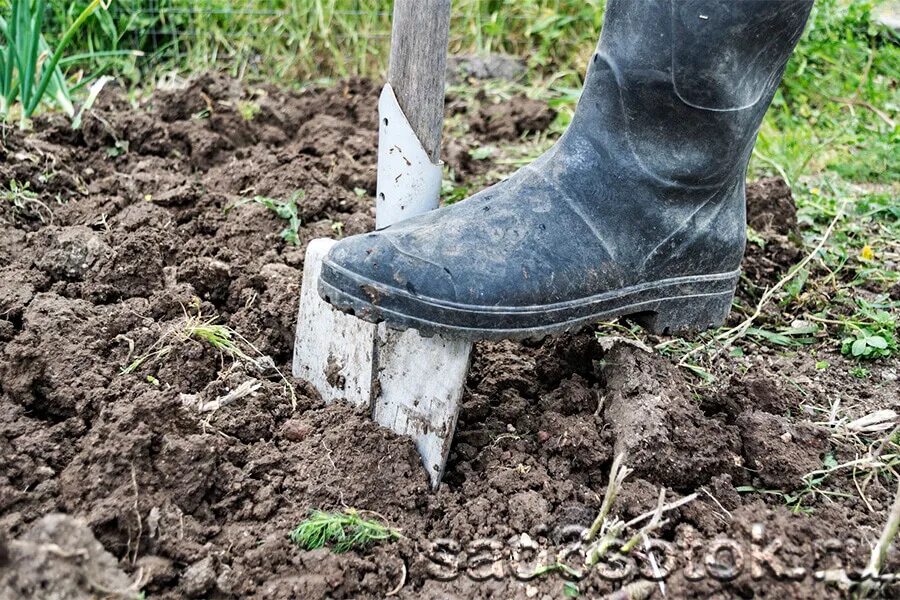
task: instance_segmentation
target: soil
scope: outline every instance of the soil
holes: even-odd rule
[[[0,148],[3,190],[19,190],[0,203],[0,599],[30,598],[41,585],[47,598],[115,597],[188,598],[562,598],[565,581],[558,572],[523,581],[512,576],[512,558],[536,544],[548,564],[598,512],[613,458],[624,451],[631,469],[611,514],[626,521],[655,507],[662,487],[668,502],[697,491],[697,499],[670,512],[655,537],[677,549],[678,563],[665,582],[669,598],[842,597],[842,588],[815,579],[814,570],[862,568],[886,518],[894,484],[876,477],[862,498],[813,495],[804,503],[810,514],[794,514],[776,494],[739,493],[738,486],[792,490],[830,454],[842,462],[855,456],[815,420],[837,397],[852,416],[898,405],[897,360],[874,364],[869,380],[856,379],[842,357],[828,354],[829,370],[815,369],[818,356],[759,348],[739,361],[721,361],[716,385],[702,386],[671,360],[622,340],[598,339],[592,330],[536,342],[477,343],[450,460],[441,489],[432,494],[412,443],[375,426],[365,415],[339,403],[326,406],[306,383],[293,380],[296,407],[278,372],[289,373],[304,247],[310,239],[373,229],[377,86],[359,79],[300,93],[246,85],[210,74],[177,89],[160,90],[134,107],[119,90],[106,89],[78,132],[58,116],[41,117],[29,134],[7,129]],[[797,226],[789,188],[772,180],[749,187],[750,223],[770,244],[749,246],[746,281],[760,287],[795,262]],[[296,548],[287,534],[314,509],[340,510],[347,506],[370,512],[403,532],[400,541],[342,554]],[[522,97],[510,107],[472,116],[475,134],[508,141],[551,122]],[[254,360],[233,359],[200,339],[168,333],[186,320],[215,317],[245,338]],[[251,197],[290,198],[298,189],[299,245],[280,237],[286,223]],[[615,578],[593,572],[578,583],[582,597],[598,597],[637,577]],[[252,392],[210,411],[210,403],[249,382]],[[735,547],[744,554],[740,573],[725,573]],[[468,561],[456,564],[445,551],[457,543]],[[891,553],[887,571],[896,572],[900,561]],[[148,357],[128,373],[121,371],[140,357]]]

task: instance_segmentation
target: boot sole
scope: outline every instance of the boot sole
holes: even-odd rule
[[[467,340],[533,339],[574,330],[584,325],[620,317],[628,317],[653,333],[660,335],[687,335],[722,325],[730,310],[739,272],[680,277],[655,281],[616,290],[577,300],[551,304],[517,307],[471,305],[437,300],[413,294],[405,290],[369,280],[325,260],[319,282],[319,295],[339,310],[373,323],[385,322],[393,330],[415,329],[425,337],[440,335]]]

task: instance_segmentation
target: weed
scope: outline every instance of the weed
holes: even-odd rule
[[[303,198],[305,193],[303,190],[297,190],[287,201],[281,201],[268,197],[258,195],[249,200],[245,199],[238,203],[238,205],[250,202],[258,204],[273,212],[279,218],[287,221],[287,225],[280,234],[281,238],[287,242],[294,245],[299,245],[299,229],[301,225],[301,220],[298,213],[297,201]]]
[[[695,493],[670,503],[665,502],[665,488],[660,489],[656,508],[627,522],[610,517],[610,511],[625,479],[631,474],[632,470],[624,465],[625,455],[620,453],[614,459],[610,469],[609,479],[599,512],[591,526],[582,536],[582,541],[589,545],[584,564],[589,567],[595,565],[612,550],[628,555],[642,541],[646,543],[649,535],[667,523],[662,517],[665,513],[695,500],[699,494]],[[623,543],[619,540],[622,533],[644,521],[648,521]]]
[[[870,375],[870,370],[864,367],[857,365],[849,370],[850,374],[859,379],[867,379]]]
[[[448,205],[464,200],[470,195],[470,188],[466,185],[460,185],[455,182],[455,178],[452,172],[447,177],[443,178],[441,186],[441,194],[443,202]]]
[[[9,181],[7,190],[0,190],[0,199],[10,203],[17,212],[26,217],[37,217],[42,223],[47,222],[52,224],[53,218],[53,212],[47,204],[40,200],[37,193],[30,189],[30,185],[27,181],[23,184],[14,179]]]
[[[214,348],[234,358],[239,358],[251,362],[256,362],[242,351],[234,341],[240,335],[227,326],[215,323],[217,317],[212,317],[204,320],[198,313],[198,317],[189,317],[184,324],[182,332],[184,336],[204,341]]]
[[[363,519],[355,509],[347,509],[341,513],[333,513],[316,510],[293,530],[289,534],[291,541],[305,550],[312,550],[331,545],[334,552],[341,553],[353,550],[361,550],[373,544],[397,540],[401,537],[400,532],[375,519]]]
[[[250,101],[240,101],[238,104],[238,112],[244,121],[253,121],[259,113],[261,109],[258,103]]]
[[[866,359],[873,359],[891,356],[896,349],[896,343],[889,343],[883,336],[871,334],[868,331],[858,332],[856,337],[849,337],[844,339],[842,343],[841,352],[846,355],[851,355],[855,358]],[[894,338],[889,338],[892,342]]]
[[[842,340],[841,347],[842,354],[851,356],[858,359],[869,359],[886,358],[892,356],[897,350],[896,330],[897,326],[896,318],[889,312],[877,308],[864,299],[858,298],[857,303],[859,310],[854,319],[847,319],[843,321],[846,330],[849,335]]]
[[[296,409],[296,392],[287,377],[275,366],[270,358],[264,355],[251,343],[230,327],[216,323],[218,316],[206,317],[201,314],[198,301],[194,304],[197,308],[197,315],[189,315],[186,310],[183,318],[171,326],[142,354],[130,361],[121,371],[123,375],[133,373],[149,361],[165,357],[173,351],[178,343],[183,343],[188,340],[194,339],[208,344],[224,355],[236,360],[240,360],[262,371],[273,369],[280,379],[291,400],[292,407]],[[241,349],[242,344],[247,350]],[[148,381],[152,381],[148,375]]]

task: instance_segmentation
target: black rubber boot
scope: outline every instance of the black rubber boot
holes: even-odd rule
[[[602,33],[572,124],[552,149],[508,179],[460,203],[336,244],[325,259],[318,291],[329,302],[368,321],[385,321],[392,326],[473,339],[524,338],[559,332],[593,321],[630,314],[655,333],[684,333],[722,324],[730,309],[745,243],[744,175],[758,129],[812,6],[811,0],[609,0]]]

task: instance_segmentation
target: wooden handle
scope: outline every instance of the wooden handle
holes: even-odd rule
[[[393,89],[400,106],[433,163],[439,161],[444,102],[444,90],[448,49],[451,0],[394,0],[390,61],[388,80]]]

